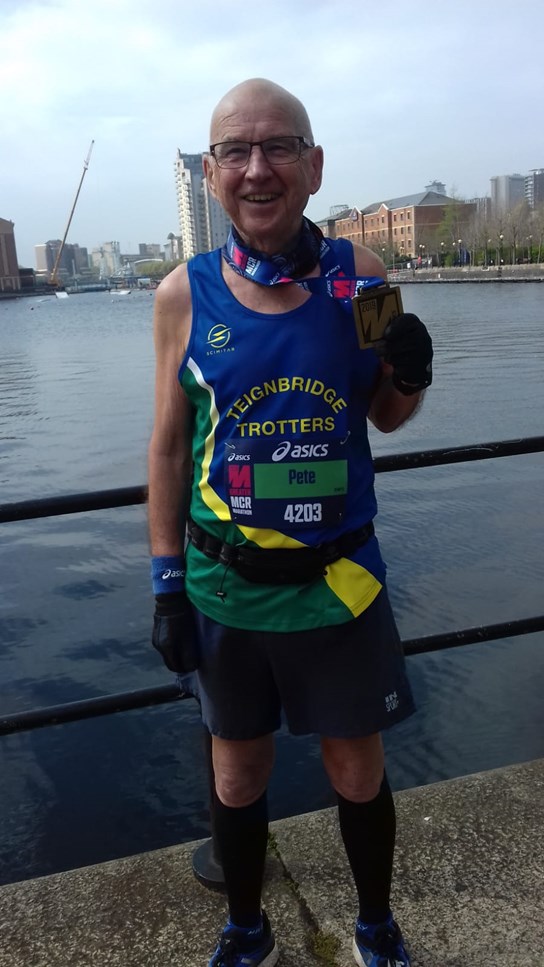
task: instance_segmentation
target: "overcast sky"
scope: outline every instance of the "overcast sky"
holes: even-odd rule
[[[419,191],[434,179],[444,182],[448,191],[466,197],[489,194],[489,177],[544,166],[544,4],[522,0],[451,0],[447,3],[353,0],[279,0],[244,2],[173,0],[0,0],[0,217],[13,220],[20,264],[35,266],[33,245],[62,236],[92,138],[96,143],[67,240],[91,248],[109,240],[119,240],[122,251],[135,251],[139,242],[164,242],[169,232],[178,232],[173,165],[176,151],[197,152],[207,149],[210,112],[224,92],[246,77],[264,76],[287,87],[307,104],[316,139],[325,149],[324,185],[307,207],[310,218],[325,217],[333,205],[365,206],[379,200]]]

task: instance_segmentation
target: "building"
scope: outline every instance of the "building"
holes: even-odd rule
[[[490,196],[481,196],[467,199],[467,203],[475,206],[475,212],[481,219],[486,220],[490,219],[492,212],[492,204]]]
[[[351,214],[359,210],[353,209],[346,205],[335,205],[330,208],[328,216],[316,222],[316,224],[321,230],[326,237],[332,238],[336,238],[336,223],[345,218],[351,217]],[[358,241],[354,236],[353,241]]]
[[[140,243],[138,244],[140,258],[159,259],[164,259],[164,252],[162,252],[160,244],[156,243]]]
[[[509,175],[495,176],[491,178],[491,201],[493,214],[500,214],[511,210],[525,200],[525,177],[520,174]]]
[[[215,198],[210,193],[202,169],[203,154],[182,154],[178,148],[175,163],[176,192],[179,224],[180,258],[186,260],[199,253],[207,252],[224,244],[230,228],[230,220]]]
[[[441,195],[446,196],[446,186],[441,182],[435,180],[427,185],[425,187],[425,191],[432,191],[436,193]]]
[[[414,194],[377,202],[362,209],[354,208],[339,217],[335,224],[335,235],[368,246],[381,255],[385,262],[392,262],[396,256],[430,258],[440,254],[440,234],[444,232],[444,225],[448,208],[451,225],[448,230],[457,244],[476,209],[475,204],[462,202],[435,191],[425,191]]]
[[[62,244],[60,239],[50,240],[46,242],[35,246],[35,250],[36,268],[39,273],[49,276],[52,272],[58,253]]]
[[[173,233],[169,233],[164,247],[165,257],[165,261],[177,261],[181,259],[181,251],[182,249],[181,238]]]
[[[0,292],[12,291],[19,291],[21,287],[15,241],[14,230],[14,223],[6,219],[0,218]]]
[[[86,247],[81,247],[78,243],[66,245],[67,253],[67,260],[71,267],[71,275],[76,277],[89,276],[90,272],[88,251]]]
[[[525,176],[524,185],[524,194],[530,208],[534,210],[544,206],[544,167],[537,169],[532,169],[529,174]]]
[[[106,278],[119,275],[121,271],[121,261],[120,244],[116,241],[109,241],[91,250],[91,262],[94,268],[98,270],[99,278]]]
[[[59,277],[70,278],[89,274],[89,261],[87,249],[76,244],[65,243],[57,270]],[[62,245],[62,240],[56,239],[35,246],[36,269],[39,275],[49,278],[53,271],[57,257]]]

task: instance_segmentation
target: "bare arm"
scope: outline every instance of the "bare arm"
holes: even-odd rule
[[[391,379],[393,366],[381,361],[381,372],[377,380],[369,412],[369,418],[375,427],[379,430],[386,433],[391,432],[399,427],[415,412],[423,398],[424,391],[407,396],[399,392],[394,386]],[[377,275],[387,280],[387,273],[383,261],[374,253],[364,246],[354,245],[355,266],[357,274],[364,275]]]
[[[189,283],[185,266],[180,266],[167,276],[157,290],[154,317],[154,335],[156,362],[155,411],[154,425],[148,452],[149,526],[151,553],[157,555],[183,554],[184,546],[185,518],[188,506],[192,464],[191,451],[191,407],[178,382],[178,369],[186,347],[191,325],[191,304]]]
[[[403,395],[394,387],[391,379],[392,367],[382,362],[382,374],[375,390],[369,412],[369,418],[375,427],[382,432],[386,433],[391,432],[399,427],[413,415],[422,401],[425,391],[423,390],[410,396]]]

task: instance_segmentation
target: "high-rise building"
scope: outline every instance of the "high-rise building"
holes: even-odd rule
[[[525,197],[531,209],[536,209],[544,205],[544,167],[537,169],[532,169],[529,174],[525,176],[524,189]]]
[[[497,176],[491,178],[491,199],[493,214],[509,211],[525,200],[525,177],[520,174],[507,175]]]
[[[89,274],[89,259],[87,247],[82,247],[75,243],[70,246],[72,254],[72,262],[73,274],[80,275],[84,275]]]
[[[0,218],[0,291],[18,291],[21,287],[14,233],[14,224],[12,221]]]
[[[52,271],[59,251],[62,244],[61,239],[55,239],[35,246],[36,267],[38,272],[50,274]]]
[[[230,228],[230,220],[223,209],[209,191],[202,169],[202,154],[183,154],[178,148],[175,163],[176,191],[179,223],[180,257],[186,260],[199,253],[207,252],[223,244]]]
[[[76,243],[65,243],[57,270],[60,275],[74,277],[88,272],[88,253],[86,247],[81,247]],[[59,238],[35,246],[36,266],[38,273],[50,276],[54,268],[57,257],[63,243]]]

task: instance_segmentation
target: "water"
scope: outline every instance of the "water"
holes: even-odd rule
[[[0,302],[0,502],[143,483],[152,416],[153,360],[151,321],[154,295],[138,292],[123,298],[100,293],[55,299]],[[195,703],[191,701],[0,738],[0,882],[40,875],[207,835],[207,777],[203,769],[202,734]],[[0,602],[0,707],[4,713],[169,682],[149,643],[151,597],[144,507],[1,525],[0,554],[3,593]],[[380,511],[377,526],[389,571],[390,592],[403,638],[542,614],[543,558],[542,453],[467,464],[382,474],[376,478]],[[544,285],[403,286],[405,309],[417,312],[428,322],[435,344],[435,381],[418,416],[394,435],[371,434],[374,455],[542,434]],[[409,659],[409,670],[420,712],[386,736],[390,778],[396,790],[544,755],[542,634],[533,634]],[[281,732],[270,798],[273,818],[330,805],[332,801],[313,738],[291,738]]]

